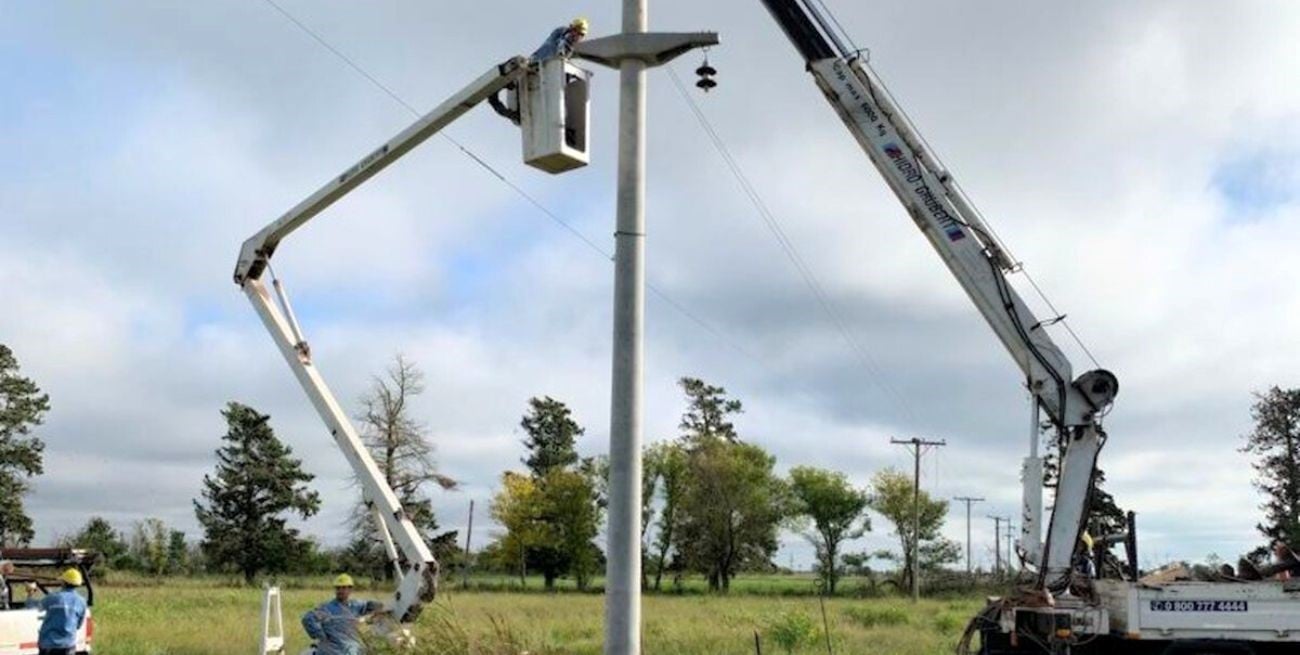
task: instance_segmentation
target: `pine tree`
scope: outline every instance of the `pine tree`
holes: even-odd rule
[[[683,440],[692,446],[713,438],[718,438],[730,442],[738,442],[739,438],[734,425],[728,420],[729,416],[744,412],[741,401],[727,398],[726,388],[707,384],[699,378],[683,377],[678,381],[687,397],[688,405],[678,426],[683,432]]]
[[[269,423],[270,417],[242,404],[231,402],[222,413],[228,423],[228,432],[222,437],[224,445],[216,451],[218,461],[214,475],[203,477],[203,502],[194,501],[197,519],[204,529],[203,551],[214,568],[229,568],[239,571],[250,584],[259,572],[283,572],[301,546],[297,530],[287,527],[287,514],[296,514],[305,519],[319,510],[319,496],[306,485],[315,477],[302,470],[301,461],[291,457],[293,451],[277,439]]]
[[[1283,389],[1275,386],[1262,394],[1256,394],[1256,401],[1250,412],[1256,428],[1244,438],[1248,441],[1241,451],[1255,456],[1254,468],[1257,474],[1255,485],[1266,497],[1261,507],[1265,512],[1266,521],[1257,526],[1260,532],[1271,541],[1282,541],[1293,546],[1300,543],[1300,389]]]
[[[32,429],[42,424],[49,407],[49,399],[32,380],[20,375],[18,362],[8,346],[0,344],[0,547],[28,544],[34,536],[32,521],[25,511],[23,497],[29,489],[27,479],[43,473],[43,457],[44,443],[38,438],[31,435]]]
[[[521,460],[537,478],[544,478],[552,469],[562,469],[578,464],[579,457],[575,449],[576,438],[584,434],[584,430],[572,418],[570,409],[562,402],[548,396],[541,398],[534,397],[529,400],[529,409],[519,422],[526,435],[522,443],[528,450],[528,456]]]

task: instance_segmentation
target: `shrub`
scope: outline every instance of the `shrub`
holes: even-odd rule
[[[935,629],[940,632],[946,634],[954,632],[961,628],[967,621],[953,614],[943,613],[935,616],[933,622]]]
[[[866,628],[871,628],[885,626],[904,625],[910,623],[910,617],[906,611],[897,607],[850,607],[845,610],[845,614],[853,621]]]
[[[795,611],[783,613],[770,622],[767,631],[771,639],[787,653],[792,653],[801,646],[812,641],[816,632],[815,625],[810,617],[803,613]]]

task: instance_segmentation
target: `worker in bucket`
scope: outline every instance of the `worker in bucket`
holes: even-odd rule
[[[532,55],[533,59],[539,61],[558,56],[569,57],[572,53],[573,47],[588,34],[589,22],[586,18],[579,17],[575,19],[568,25],[559,27],[552,31],[543,44]]]
[[[365,602],[351,599],[354,583],[352,577],[345,573],[334,579],[335,598],[306,613],[302,619],[302,625],[314,643],[315,652],[319,655],[359,655],[365,652],[358,630],[358,625],[362,619],[383,610],[382,604],[374,601]]]
[[[57,591],[47,594],[39,603],[39,607],[44,613],[38,636],[38,649],[40,655],[74,655],[77,651],[77,635],[86,618],[87,606],[83,598],[75,590],[84,584],[83,574],[77,569],[69,567],[60,576],[61,588]]]

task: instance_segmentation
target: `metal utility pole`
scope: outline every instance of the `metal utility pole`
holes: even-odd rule
[[[968,578],[972,572],[972,551],[971,528],[971,508],[973,503],[984,502],[985,499],[981,497],[955,497],[954,500],[965,503],[966,509],[966,531],[967,535],[966,544],[966,559]]]
[[[912,593],[914,602],[919,602],[919,589],[920,567],[919,553],[920,529],[920,507],[919,503],[920,485],[920,463],[926,449],[946,446],[946,440],[930,441],[914,437],[908,440],[890,439],[893,444],[907,446],[912,453],[914,458],[913,518],[912,547]]]
[[[1001,559],[1001,522],[1004,518],[997,516],[986,516],[995,521],[994,541],[995,549],[995,561],[994,574],[996,578],[1001,575],[1002,562]]]
[[[610,444],[610,481],[604,654],[609,655],[638,655],[640,651],[640,602],[641,562],[640,523],[642,463],[641,459],[645,225],[644,202],[646,71],[695,48],[718,44],[716,33],[648,33],[647,0],[623,0],[622,33],[577,44],[573,55],[620,71],[620,104],[618,153]]]

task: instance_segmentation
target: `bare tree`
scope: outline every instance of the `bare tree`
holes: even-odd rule
[[[423,374],[413,362],[398,353],[384,375],[373,378],[370,388],[360,400],[361,409],[356,418],[360,425],[360,436],[374,458],[379,469],[426,542],[431,544],[436,556],[445,554],[448,548],[455,548],[456,532],[438,533],[438,525],[429,493],[431,486],[444,490],[454,489],[457,485],[455,480],[439,472],[434,455],[435,449],[429,439],[427,426],[412,416],[413,401],[425,390]],[[379,534],[370,510],[363,499],[354,510],[351,522],[354,542],[352,553],[369,555],[354,564],[372,571],[389,573]]]

